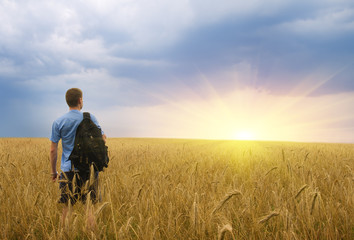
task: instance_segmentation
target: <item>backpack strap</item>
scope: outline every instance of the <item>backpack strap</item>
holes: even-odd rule
[[[85,118],[90,119],[92,119],[90,117],[90,113],[88,112],[84,112],[83,115],[84,120]]]

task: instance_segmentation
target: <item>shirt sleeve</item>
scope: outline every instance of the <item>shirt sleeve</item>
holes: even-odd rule
[[[101,132],[103,136],[104,132],[98,122],[95,116],[91,114],[91,120],[96,124],[99,129],[101,129]]]
[[[58,128],[58,125],[56,121],[54,121],[52,127],[52,133],[50,139],[52,142],[57,143],[58,143],[61,137],[60,136],[60,132]]]

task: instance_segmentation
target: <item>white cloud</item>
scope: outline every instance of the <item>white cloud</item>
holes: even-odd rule
[[[94,0],[84,1],[56,1],[52,0],[44,1],[11,1],[5,0],[0,3],[0,44],[15,53],[34,54],[53,56],[65,56],[64,59],[73,59],[97,62],[103,59],[104,63],[111,61],[115,57],[122,58],[125,53],[133,54],[148,52],[157,52],[178,42],[191,29],[232,17],[237,18],[278,14],[288,7],[295,4],[291,1],[272,0],[267,2],[259,0],[241,1],[228,0],[218,1],[182,0],[177,1],[153,0],[130,0],[118,1],[106,0],[98,1]],[[353,10],[342,8],[335,10],[333,1],[326,1],[322,7],[321,2],[312,1],[313,8],[319,7],[321,11],[314,10],[315,18],[302,19],[280,24],[279,29],[286,31],[290,30],[302,33],[332,31],[339,32],[353,30]],[[343,0],[340,6],[346,6],[347,2]],[[299,2],[299,6],[307,4]]]
[[[20,84],[39,90],[43,90],[47,89],[48,90],[65,89],[69,86],[73,84],[78,85],[87,85],[85,86],[98,85],[116,87],[119,82],[121,82],[117,79],[111,76],[103,69],[80,69],[82,70],[75,73],[57,75],[47,76],[36,79],[30,79],[23,82]],[[100,80],[99,84],[97,80]]]
[[[233,1],[225,0],[221,2],[209,1],[196,1],[180,0],[176,1],[154,0],[134,0],[116,1],[106,0],[98,1],[94,0],[84,1],[56,1],[52,0],[44,1],[5,1],[0,2],[0,33],[2,37],[1,42],[10,45],[17,45],[23,41],[30,45],[34,43],[42,44],[55,39],[59,39],[59,44],[63,41],[69,44],[95,40],[104,38],[101,34],[107,34],[107,38],[112,38],[113,44],[118,50],[148,50],[170,46],[181,38],[186,30],[198,24],[210,23],[231,15],[246,14],[254,13],[255,9],[263,9],[266,5],[259,0],[246,1]]]
[[[70,71],[75,67],[84,66],[88,63],[97,67],[108,68],[114,66],[130,65],[141,66],[165,66],[170,63],[159,60],[129,58],[124,55],[156,50],[170,45],[178,39],[183,31],[191,22],[192,13],[189,8],[188,1],[176,1],[170,2],[158,0],[154,1],[32,1],[25,1],[21,2],[11,1],[1,1],[0,6],[0,45],[5,49],[4,54],[10,53],[15,60],[20,59],[22,70],[27,69],[45,68],[48,64],[53,66],[64,67],[64,71]]]
[[[83,61],[96,62],[105,61],[105,59],[110,57],[108,50],[104,47],[101,39],[85,39],[81,41],[66,38],[59,35],[53,34],[44,42],[38,43],[37,49],[43,51],[48,54],[56,57],[57,58],[63,58],[74,59],[82,62]]]
[[[191,22],[193,14],[189,7],[188,1],[175,1],[153,0],[151,1],[42,1],[27,1],[23,3],[14,3],[6,2],[0,6],[0,13],[2,13],[4,22],[10,22],[11,27],[4,33],[8,36],[23,36],[24,33],[36,38],[34,41],[43,42],[43,38],[53,38],[53,37],[66,39],[69,44],[75,41],[81,42],[84,38],[100,38],[102,33],[108,34],[108,38],[116,39],[116,46],[125,48],[136,49],[143,49],[147,50],[156,47],[161,47],[169,45],[177,39],[181,33]],[[121,38],[126,39],[121,42]]]
[[[266,11],[266,9],[277,8],[281,5],[281,1],[272,0],[267,2],[260,0],[248,0],[250,1],[230,0],[217,1],[209,0],[197,0],[195,1],[190,1],[191,5],[196,16],[195,20],[200,23],[211,23],[219,21],[224,18],[230,17],[234,17],[239,18],[255,14],[259,14]]]
[[[57,75],[55,76],[45,76],[40,78],[27,80],[18,84],[19,87],[23,88],[27,88],[31,91],[41,95],[41,98],[50,100],[51,104],[58,106],[65,104],[63,100],[66,91],[70,88],[77,87],[83,90],[84,94],[84,98],[87,105],[92,107],[99,106],[108,106],[114,104],[115,101],[118,101],[117,95],[121,90],[122,86],[134,86],[134,82],[132,80],[124,78],[117,78],[111,75],[104,69],[83,69],[74,73]]]
[[[306,36],[310,36],[321,37],[325,36],[330,37],[338,37],[339,34],[348,33],[352,33],[354,30],[354,9],[331,9],[325,9],[319,12],[311,18],[301,19],[297,19],[291,22],[282,23],[278,26],[279,30],[287,32],[292,32]]]

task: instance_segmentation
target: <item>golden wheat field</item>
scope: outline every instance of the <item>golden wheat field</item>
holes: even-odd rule
[[[58,183],[53,183],[50,178],[49,149],[49,139],[10,139],[2,138],[0,142],[0,239],[7,239],[264,239],[354,239],[354,193],[353,188],[354,144],[338,144],[230,141],[166,139],[109,139],[107,143],[110,155],[109,167],[100,176],[101,201],[94,206],[90,201],[85,204],[79,203],[70,208],[70,212],[62,222],[62,206],[56,203],[59,196]]]

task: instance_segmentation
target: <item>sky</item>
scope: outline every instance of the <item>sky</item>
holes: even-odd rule
[[[142,137],[255,140],[354,143],[354,2],[350,0],[217,0],[99,0],[71,1],[42,0],[0,0],[0,108],[1,116],[0,137],[50,137],[52,122],[69,110],[64,99],[66,90],[73,87],[82,88],[84,95],[84,110],[93,113],[108,137]]]

